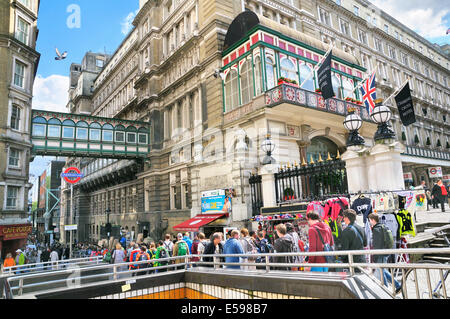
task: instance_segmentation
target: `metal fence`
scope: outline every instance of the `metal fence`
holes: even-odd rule
[[[254,175],[252,174],[249,179],[249,182],[251,190],[252,210],[252,216],[259,215],[261,207],[263,207],[262,186],[262,177],[259,175]]]
[[[281,168],[279,172],[275,174],[275,190],[277,203],[281,203],[294,200],[302,200],[320,198],[327,195],[348,193],[347,179],[345,165],[344,161],[335,159],[323,161],[307,165],[305,162],[302,166],[297,165]]]
[[[289,271],[293,268],[304,267],[328,267],[330,272],[341,272],[342,278],[354,276],[356,274],[365,274],[393,297],[425,299],[447,299],[450,294],[450,265],[437,263],[431,261],[411,263],[354,263],[354,255],[372,256],[377,255],[404,254],[413,255],[436,254],[450,254],[450,248],[418,248],[411,249],[368,250],[352,251],[317,252],[287,253],[250,254],[243,255],[231,254],[212,255],[214,261],[210,262],[190,260],[194,255],[158,259],[157,262],[161,263],[168,262],[168,264],[143,269],[138,266],[147,265],[156,261],[145,261],[115,264],[103,264],[77,269],[58,270],[46,273],[46,281],[39,281],[41,274],[27,274],[19,276],[12,276],[7,279],[6,289],[8,298],[20,296],[31,296],[40,292],[74,287],[75,282],[78,288],[86,285],[105,283],[114,280],[123,280],[137,276],[141,278],[149,276],[155,276],[164,271],[188,271],[194,267],[205,267],[201,269],[215,271],[222,268],[225,272],[230,266],[239,268],[232,271],[258,272],[271,273],[271,272],[286,273],[301,276],[308,272],[300,271]],[[313,264],[304,262],[294,263],[289,262],[281,263],[272,262],[274,257],[290,257],[299,256],[303,261],[306,256],[346,256],[349,260],[345,263],[339,262],[333,263]],[[239,263],[224,262],[225,257],[241,257]],[[391,273],[391,280],[382,284],[385,272]],[[403,293],[399,294],[395,286],[395,281],[399,281]],[[265,261],[261,263],[250,262],[259,257],[265,257]],[[375,277],[371,272],[379,268],[380,278]],[[130,268],[130,264],[139,268]]]

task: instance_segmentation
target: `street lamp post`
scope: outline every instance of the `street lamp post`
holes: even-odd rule
[[[350,133],[347,140],[346,144],[347,146],[351,146],[364,145],[365,141],[363,137],[360,136],[358,130],[361,128],[362,124],[362,120],[360,116],[354,113],[354,111],[348,114],[344,120],[343,124],[344,126]]]
[[[389,128],[388,124],[392,116],[390,109],[386,106],[382,104],[381,100],[376,100],[376,105],[373,110],[370,116],[373,121],[378,124],[378,128],[374,136],[375,141],[387,139],[395,139],[395,134],[392,129]]]
[[[273,164],[276,162],[274,158],[271,155],[275,148],[275,145],[271,139],[271,135],[267,133],[266,138],[263,142],[262,141],[261,148],[266,154],[262,162],[263,165]]]

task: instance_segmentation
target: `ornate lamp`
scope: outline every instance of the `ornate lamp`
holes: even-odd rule
[[[364,145],[365,141],[363,137],[360,136],[358,130],[361,128],[362,124],[362,120],[360,116],[354,113],[354,110],[348,114],[344,120],[343,124],[344,126],[350,133],[347,140],[346,145],[349,146]]]
[[[392,116],[390,109],[386,106],[382,104],[382,100],[376,100],[376,105],[373,110],[370,116],[373,121],[378,124],[378,129],[373,137],[375,141],[387,139],[391,139],[395,138],[395,133],[389,128],[388,124]]]
[[[263,160],[262,164],[265,165],[269,164],[273,164],[276,162],[275,160],[271,155],[275,148],[275,145],[271,139],[271,137],[269,133],[268,135],[267,133],[266,138],[263,142],[262,141],[261,148],[266,154],[266,155]]]

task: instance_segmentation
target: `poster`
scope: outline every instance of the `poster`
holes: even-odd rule
[[[226,190],[224,189],[220,189],[218,190],[214,190],[202,192],[201,201],[201,210],[202,214],[221,213],[231,213],[232,209],[232,198],[234,193],[233,189]]]

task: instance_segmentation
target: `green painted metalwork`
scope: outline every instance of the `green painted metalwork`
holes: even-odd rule
[[[35,155],[64,156],[106,158],[128,159],[146,157],[150,151],[150,123],[144,122],[100,117],[78,114],[62,113],[39,110],[32,110],[32,127],[31,131],[33,147],[32,152]]]

